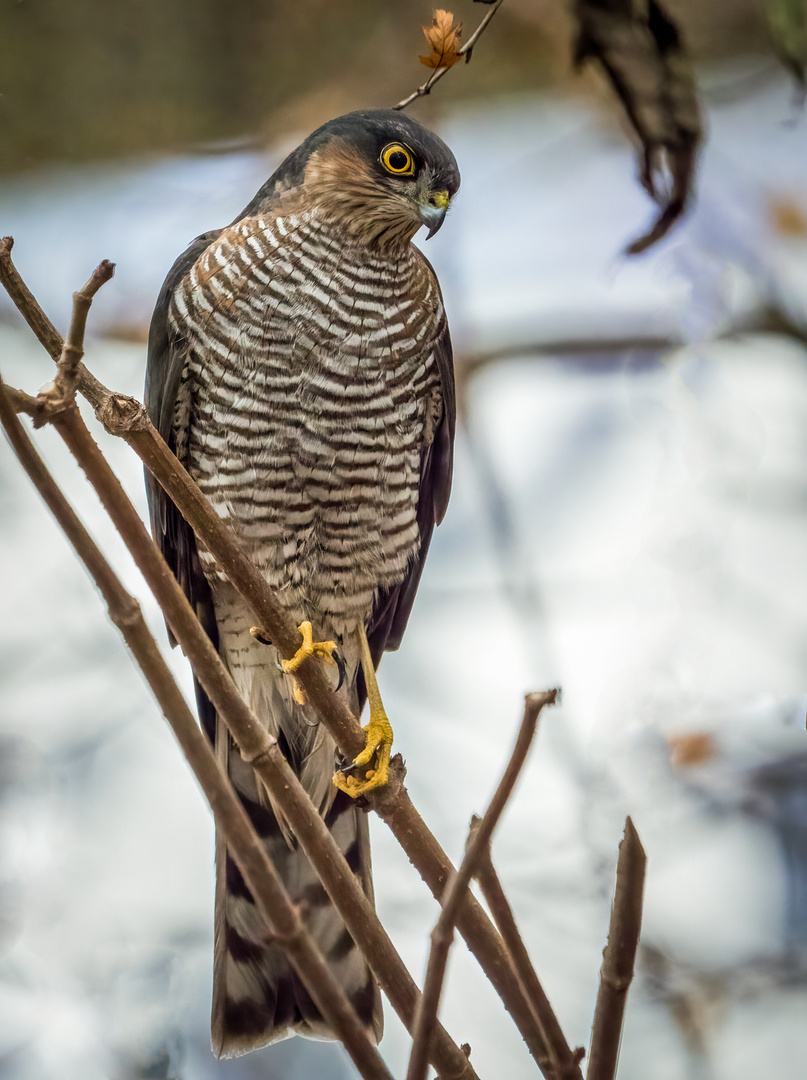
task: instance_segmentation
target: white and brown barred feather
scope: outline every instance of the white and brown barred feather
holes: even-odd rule
[[[436,278],[428,262],[409,242],[417,225],[397,217],[388,190],[373,171],[379,147],[397,138],[416,150],[431,181],[454,192],[460,182],[453,157],[441,141],[398,112],[353,113],[319,129],[286,160],[231,227],[198,237],[169,272],[151,325],[146,400],[152,420],[216,507],[241,535],[255,561],[296,619],[311,618],[317,637],[337,637],[348,670],[344,692],[351,707],[359,711],[365,696],[354,629],[364,624],[376,664],[384,650],[398,648],[411,610],[432,532],[445,512],[450,487],[455,404],[450,340]],[[277,739],[366,891],[372,897],[367,816],[329,782],[335,763],[335,744],[310,710],[293,702],[291,681],[279,671],[276,654],[249,635],[252,613],[218,571],[172,504],[147,476],[153,532],[243,694]],[[213,1045],[220,1055],[239,1053],[297,1032],[326,1037],[331,1033],[262,921],[235,862],[218,842],[213,1022]],[[361,955],[283,819],[214,716],[215,712],[197,685],[200,716],[229,775],[293,898],[304,903],[308,925],[370,1031],[381,1038],[379,992]]]

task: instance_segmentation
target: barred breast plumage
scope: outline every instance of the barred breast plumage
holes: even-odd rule
[[[421,454],[442,408],[433,348],[444,322],[443,307],[430,270],[411,246],[402,258],[368,258],[361,249],[340,244],[316,210],[285,218],[245,220],[225,231],[201,256],[173,297],[170,323],[187,338],[188,355],[177,405],[179,421],[187,413],[187,445],[177,449],[220,514],[232,521],[270,582],[281,589],[282,601],[300,617],[319,618],[323,633],[343,637],[349,625],[369,616],[376,590],[400,583],[418,547],[417,508]]]
[[[434,526],[445,512],[451,481],[454,397],[450,342],[437,281],[428,262],[409,242],[422,223],[435,232],[460,181],[453,155],[438,138],[398,112],[370,111],[340,117],[319,129],[285,160],[233,225],[198,237],[170,271],[152,320],[145,401],[152,419],[222,517],[231,523],[282,602],[299,622],[311,620],[316,638],[336,639],[346,670],[340,692],[358,714],[366,694],[359,649],[367,641],[370,674],[384,649],[397,648],[407,622]],[[295,700],[293,680],[281,670],[277,651],[250,634],[254,614],[202,549],[173,505],[147,476],[153,533],[256,716],[274,736],[367,893],[372,898],[367,818],[347,792],[334,787],[335,746],[311,708]],[[218,837],[212,1038],[219,1056],[241,1053],[293,1033],[332,1035],[282,950],[274,944],[238,868]],[[197,685],[200,715],[237,792],[293,899],[304,903],[308,927],[369,1031],[378,1040],[383,1029],[378,989],[363,958],[283,818]]]

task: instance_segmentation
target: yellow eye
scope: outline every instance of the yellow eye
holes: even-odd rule
[[[381,151],[380,162],[388,172],[400,176],[413,175],[415,170],[414,158],[411,151],[401,143],[390,143]]]

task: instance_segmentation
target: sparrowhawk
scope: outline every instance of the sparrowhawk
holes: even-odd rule
[[[150,329],[146,400],[151,419],[223,519],[231,525],[302,631],[306,651],[338,652],[345,678],[340,692],[357,713],[370,695],[367,761],[335,776],[335,745],[294,681],[295,662],[283,662],[253,623],[252,613],[153,479],[147,481],[153,533],[245,698],[278,742],[367,892],[372,895],[366,815],[351,797],[385,781],[392,733],[378,698],[374,670],[383,651],[398,648],[408,619],[434,526],[445,513],[451,481],[455,407],[451,344],[438,283],[431,265],[410,241],[422,225],[436,233],[460,182],[455,157],[440,139],[400,112],[356,111],[323,125],[290,154],[230,226],[200,235],[176,261],[162,288]],[[292,1033],[331,1034],[279,947],[272,944],[238,868],[218,840],[212,1036],[218,1055],[237,1054]],[[240,797],[294,899],[303,902],[310,930],[369,1030],[379,1039],[382,1025],[379,994],[364,960],[270,795],[263,789],[197,685],[200,717]]]

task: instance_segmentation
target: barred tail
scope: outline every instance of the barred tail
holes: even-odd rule
[[[270,941],[270,931],[256,906],[240,872],[222,840],[217,837],[217,869],[213,1000],[211,1026],[213,1047],[219,1057],[235,1056],[284,1038],[295,1032],[320,1038],[334,1037],[282,950]],[[383,1025],[379,992],[366,963],[303,851],[285,834],[265,796],[261,799],[253,770],[244,763],[226,735],[228,769],[236,789],[293,901],[302,903],[306,925],[362,1021],[376,1040],[380,1039]],[[348,797],[338,792],[324,819],[353,872],[358,875],[368,896],[373,899],[367,817]]]

